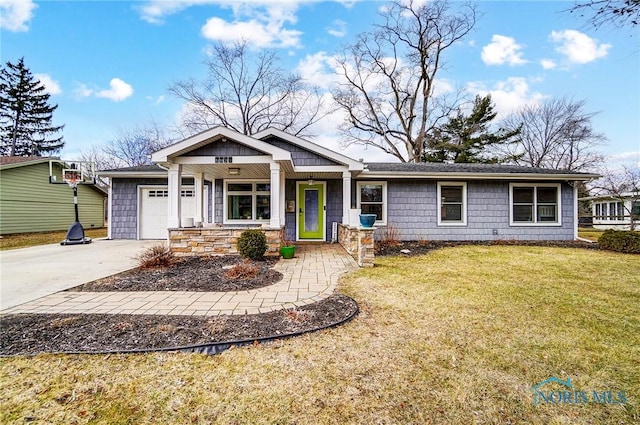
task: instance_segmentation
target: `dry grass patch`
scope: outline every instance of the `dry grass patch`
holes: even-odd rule
[[[55,232],[47,232],[27,233],[4,235],[0,239],[0,250],[5,250],[22,248],[40,245],[60,243],[62,241],[66,238],[67,231],[57,231]],[[107,228],[101,228],[99,229],[85,229],[85,236],[92,238],[103,238],[107,236]]]
[[[508,246],[469,246],[437,250],[423,257],[378,259],[376,267],[355,272],[342,279],[341,290],[359,301],[362,314],[345,326],[271,344],[231,350],[217,356],[178,354],[19,357],[0,359],[0,384],[4,390],[0,405],[0,423],[23,423],[26,417],[36,422],[67,423],[338,424],[451,424],[496,423],[557,424],[638,423],[640,416],[640,264],[635,256],[589,250]],[[533,406],[532,386],[549,377],[570,378],[577,390],[626,390],[629,399],[625,405]]]
[[[586,239],[593,242],[597,242],[599,237],[605,232],[603,231],[590,228],[589,229],[585,228],[579,228],[578,232],[578,236],[584,239]]]

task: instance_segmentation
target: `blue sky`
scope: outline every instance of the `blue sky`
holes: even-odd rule
[[[51,102],[59,104],[55,122],[66,125],[64,132],[66,144],[61,157],[74,158],[81,151],[114,138],[120,131],[154,121],[162,125],[176,123],[185,105],[168,93],[167,87],[175,80],[204,77],[205,71],[202,62],[208,47],[215,42],[229,42],[238,37],[248,39],[255,49],[275,48],[286,67],[327,88],[334,79],[331,69],[331,56],[343,45],[354,41],[357,34],[370,29],[379,18],[378,12],[384,2],[364,1],[296,1],[262,0],[249,2],[200,0],[98,1],[58,1],[0,0],[0,55],[3,63],[25,57],[25,63],[45,84],[52,95]],[[580,18],[562,11],[570,7],[572,2],[548,1],[479,1],[478,5],[483,15],[470,35],[449,52],[447,68],[438,75],[444,87],[463,87],[470,95],[491,93],[501,115],[524,105],[562,96],[586,100],[586,111],[599,113],[593,120],[594,128],[610,139],[600,150],[608,156],[608,165],[640,162],[640,35],[637,30],[603,27],[596,31]],[[315,142],[340,150],[335,129],[340,117],[334,116],[317,126]],[[351,147],[341,153],[368,160],[394,160],[370,148]]]

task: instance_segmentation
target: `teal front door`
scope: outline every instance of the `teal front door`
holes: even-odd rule
[[[311,184],[299,182],[298,185],[297,196],[298,216],[297,220],[298,240],[325,240],[325,182],[315,182]]]

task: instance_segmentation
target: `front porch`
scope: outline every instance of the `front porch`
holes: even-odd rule
[[[246,227],[205,227],[203,228],[181,228],[169,229],[169,249],[178,256],[209,255],[238,255],[237,242],[239,237]],[[337,242],[356,262],[361,267],[373,267],[374,259],[374,229],[339,224],[337,231]],[[283,242],[285,229],[284,228],[260,228],[266,234],[268,248],[265,256],[279,256],[279,249]],[[304,241],[297,246],[306,246]],[[300,255],[298,250],[296,256]]]

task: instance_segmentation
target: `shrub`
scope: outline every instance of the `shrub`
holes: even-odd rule
[[[602,249],[626,253],[640,254],[640,233],[631,231],[625,231],[607,230],[598,238],[598,246]]]
[[[237,242],[238,252],[242,257],[254,260],[258,260],[262,259],[267,250],[267,239],[265,233],[258,229],[249,229],[242,232]]]
[[[135,257],[135,258],[140,268],[146,269],[150,268],[169,267],[175,263],[176,259],[173,253],[162,244],[157,244],[145,249],[142,253]]]
[[[236,264],[225,272],[225,277],[229,279],[252,279],[256,277],[259,271],[259,267],[249,259],[245,258],[244,260]]]
[[[385,227],[383,227],[376,230],[376,238],[375,249],[377,253],[383,252],[387,249],[396,247],[401,245],[399,238],[399,229],[392,224],[389,224]]]

